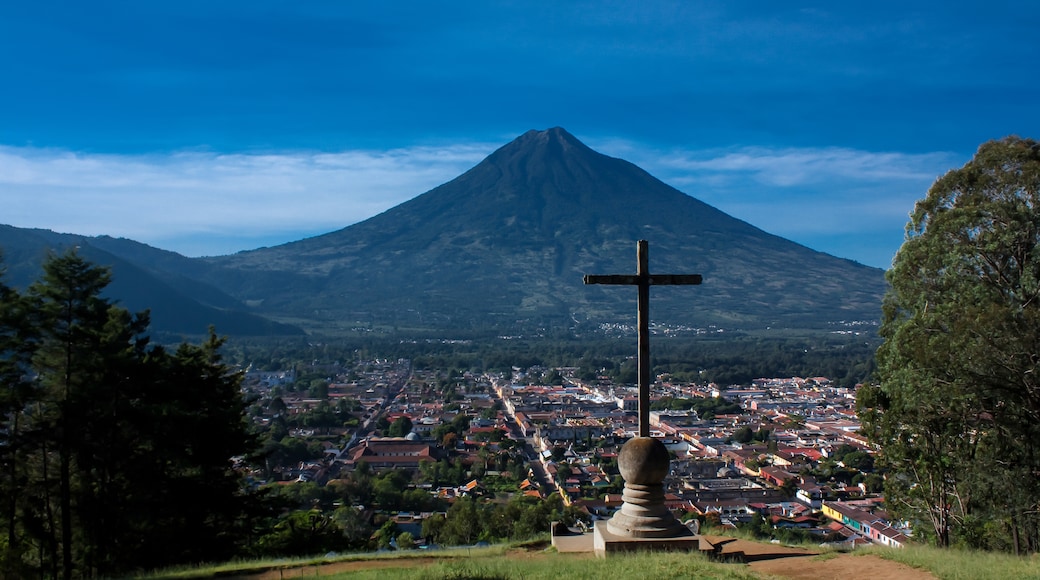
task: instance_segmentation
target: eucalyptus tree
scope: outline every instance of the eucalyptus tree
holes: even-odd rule
[[[882,344],[877,353],[876,384],[860,390],[859,402],[868,431],[882,450],[883,466],[887,469],[886,498],[892,511],[920,524],[919,531],[940,545],[963,544],[1036,552],[1040,547],[1040,452],[1035,447],[1040,438],[1040,145],[1031,140],[1012,137],[983,144],[969,163],[940,177],[911,213],[905,240],[887,274],[890,287],[883,304]]]

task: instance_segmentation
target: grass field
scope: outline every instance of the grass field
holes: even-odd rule
[[[1040,555],[1017,557],[1009,554],[951,549],[945,550],[928,546],[914,546],[902,549],[869,548],[861,551],[865,553],[875,554],[885,559],[902,563],[927,570],[942,580],[986,580],[991,579],[1040,580]]]
[[[802,578],[814,568],[820,571],[812,577],[825,580],[843,564],[845,571],[859,561],[864,572],[877,568],[882,559],[902,564],[911,577],[932,577],[944,580],[970,580],[1007,579],[1040,580],[1040,556],[1019,557],[1003,554],[938,549],[922,546],[901,549],[867,548],[848,553],[815,549],[816,555],[792,560],[788,567],[796,572],[789,574],[760,570],[741,564],[727,564],[711,561],[701,554],[675,553],[643,553],[597,558],[590,554],[558,554],[543,541],[478,548],[461,548],[428,552],[415,551],[228,563],[216,566],[164,571],[136,577],[156,580],[234,578],[265,580],[310,577],[385,580],[397,579],[422,580],[566,580],[627,578],[636,580],[681,579],[734,580],[772,578]]]

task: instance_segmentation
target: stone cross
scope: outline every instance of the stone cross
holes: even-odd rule
[[[649,344],[649,286],[654,285],[699,285],[702,281],[702,275],[650,275],[648,265],[648,242],[640,239],[637,243],[637,254],[638,266],[636,275],[584,275],[584,284],[638,285],[638,412],[640,437],[649,437],[650,431],[649,415],[650,405],[650,380],[651,370]]]

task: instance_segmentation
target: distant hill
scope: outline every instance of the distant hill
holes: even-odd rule
[[[635,273],[637,239],[649,240],[651,273],[701,273],[705,280],[700,287],[651,289],[651,318],[656,323],[701,328],[745,329],[778,328],[833,330],[843,322],[878,320],[885,284],[882,270],[824,254],[755,228],[659,181],[635,165],[593,151],[561,128],[525,133],[455,179],[369,219],[337,231],[291,243],[218,257],[191,259],[125,240],[92,237],[85,242],[140,268],[143,273],[213,308],[248,307],[250,312],[324,334],[361,327],[403,332],[459,332],[513,334],[593,332],[612,324],[635,324],[635,292],[632,288],[584,286],[583,274]]]
[[[273,321],[251,312],[235,299],[210,286],[174,273],[178,270],[190,269],[191,259],[128,240],[119,240],[108,237],[90,237],[55,233],[48,230],[21,229],[0,225],[0,247],[6,272],[3,279],[8,285],[24,289],[42,276],[41,264],[49,251],[58,252],[77,246],[81,255],[91,262],[112,268],[113,279],[106,291],[107,296],[132,312],[151,310],[152,331],[180,335],[195,336],[205,334],[210,325],[216,326],[219,333],[244,336],[299,335],[304,332],[298,327]]]

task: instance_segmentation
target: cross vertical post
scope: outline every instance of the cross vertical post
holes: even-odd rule
[[[637,323],[638,329],[638,403],[639,437],[649,437],[650,432],[649,420],[651,372],[649,341],[649,285],[699,285],[702,280],[701,275],[650,275],[648,264],[648,242],[640,239],[637,243],[637,275],[584,275],[584,284],[634,285],[638,287]]]
[[[651,368],[649,342],[649,288],[648,243],[645,239],[637,243],[637,276],[639,280],[638,287],[637,315],[638,335],[637,341],[638,353],[638,428],[640,437],[650,437],[649,415],[650,403]]]

